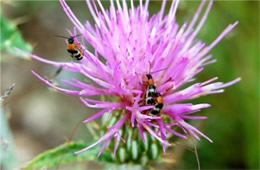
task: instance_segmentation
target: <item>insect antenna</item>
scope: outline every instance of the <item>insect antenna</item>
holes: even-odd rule
[[[159,72],[162,71],[167,70],[167,68],[163,68],[165,69],[161,69],[150,73],[150,74],[154,74]]]
[[[148,60],[149,64],[149,69],[148,74],[151,74],[151,62],[149,61]]]
[[[58,35],[55,34],[54,36],[62,38],[68,39],[69,37]]]
[[[55,34],[54,36],[61,38],[68,39],[72,38],[73,39],[76,37],[81,36],[83,34],[79,34],[74,36],[69,37],[58,35]]]
[[[151,62],[149,61],[148,60],[149,64],[149,70],[148,74],[154,74],[164,70],[167,70],[167,68],[162,69],[152,72],[151,71]]]
[[[79,34],[77,35],[71,37],[73,38],[83,35],[81,34]]]

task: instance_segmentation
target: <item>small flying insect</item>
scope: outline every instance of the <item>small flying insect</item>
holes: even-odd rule
[[[148,80],[148,84],[146,89],[145,104],[147,105],[151,105],[155,104],[154,97],[154,96],[156,92],[156,88],[154,84],[154,81],[150,72],[151,67],[151,63],[149,61],[149,72],[150,73],[146,74],[146,76]]]
[[[156,91],[156,86],[154,85],[154,81],[150,71],[151,65],[150,61],[149,63],[150,64],[149,68],[149,72],[146,76],[148,80],[148,85],[146,89],[145,104],[148,105],[153,105],[155,106],[151,109],[149,114],[152,116],[159,115],[161,110],[163,107],[163,99],[161,95],[161,94]],[[162,69],[155,72],[152,73],[155,73],[164,70],[166,70],[167,69]]]
[[[147,105],[151,105],[155,104],[155,102],[154,98],[156,94],[156,86],[154,85],[154,81],[152,75],[154,73],[156,73],[167,69],[162,69],[154,72],[152,73],[150,72],[151,64],[149,61],[149,72],[150,73],[146,74],[146,76],[148,80],[148,85],[146,89],[146,95],[145,104]]]
[[[70,52],[70,56],[74,59],[78,60],[82,60],[84,55],[83,55],[84,53],[82,48],[80,44],[76,42],[75,42],[74,38],[80,36],[81,34],[78,35],[69,37],[67,37],[58,35],[54,35],[58,37],[67,39],[67,50],[69,54]]]
[[[151,74],[148,74],[146,75],[148,80],[148,85],[146,91],[146,97],[145,101],[146,105],[153,105],[155,102],[153,98],[154,98],[154,94],[156,93],[156,88],[154,84],[153,78],[152,78]]]

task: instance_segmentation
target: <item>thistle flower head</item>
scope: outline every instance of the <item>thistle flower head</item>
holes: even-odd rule
[[[57,62],[46,60],[34,55],[30,55],[36,59],[46,63],[82,74],[91,79],[93,83],[84,82],[74,78],[62,81],[78,90],[71,90],[56,86],[52,84],[33,71],[33,74],[50,86],[67,94],[79,96],[81,101],[88,107],[102,109],[83,122],[86,123],[100,117],[105,114],[120,114],[120,119],[107,129],[106,133],[97,141],[93,144],[77,152],[78,153],[85,151],[98,144],[103,143],[100,151],[100,155],[112,138],[114,142],[114,150],[115,154],[118,147],[118,142],[127,140],[121,137],[120,130],[122,127],[129,123],[129,128],[137,128],[141,138],[145,143],[146,139],[144,134],[148,134],[157,140],[162,144],[164,152],[170,143],[167,139],[172,136],[175,136],[186,139],[188,133],[192,135],[200,141],[200,135],[212,143],[212,140],[186,121],[190,119],[205,119],[205,116],[194,116],[192,115],[204,108],[210,107],[210,104],[200,104],[184,103],[184,101],[196,98],[205,95],[224,92],[223,88],[231,85],[241,80],[239,78],[227,83],[216,82],[216,77],[203,82],[198,82],[185,88],[181,88],[186,84],[194,81],[194,77],[203,70],[203,67],[216,61],[208,52],[229,32],[236,26],[238,22],[230,25],[209,45],[197,39],[196,36],[205,22],[213,2],[210,0],[204,13],[200,14],[207,1],[202,1],[192,20],[180,26],[176,23],[176,12],[179,0],[172,0],[169,12],[165,14],[166,0],[162,1],[161,8],[157,14],[150,15],[148,10],[149,0],[140,2],[139,6],[135,7],[132,0],[130,1],[130,5],[124,0],[121,2],[111,0],[109,9],[104,8],[99,0],[95,1],[86,1],[89,10],[96,23],[92,26],[88,21],[81,23],[64,0],[59,0],[62,7],[69,18],[75,26],[74,32],[69,32],[71,36],[81,34],[82,40],[75,36],[75,41],[80,43],[83,50],[83,59],[78,63],[73,61],[69,63]],[[150,96],[153,103],[149,104],[146,101],[148,97],[148,83],[154,86],[154,92]],[[90,52],[84,45],[86,41],[94,48],[94,52]],[[106,96],[105,100],[93,100],[90,96]],[[151,114],[152,109],[157,109],[160,113],[155,115]],[[158,104],[163,104],[163,106],[156,108]],[[200,21],[197,21],[200,15],[202,16]],[[113,100],[107,99],[113,95]],[[152,76],[150,81],[148,75]]]

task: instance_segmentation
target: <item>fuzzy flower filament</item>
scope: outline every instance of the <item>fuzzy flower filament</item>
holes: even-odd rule
[[[180,27],[176,22],[176,12],[179,0],[172,0],[169,12],[165,15],[166,0],[162,1],[161,8],[158,13],[150,16],[148,9],[149,1],[140,1],[139,6],[135,7],[132,0],[130,2],[130,7],[125,0],[121,2],[111,0],[109,9],[105,9],[100,0],[94,1],[85,0],[91,14],[96,24],[91,25],[88,21],[81,23],[64,0],[60,0],[60,4],[75,27],[74,31],[71,35],[82,34],[82,39],[81,44],[84,51],[84,57],[79,63],[71,62],[57,62],[46,60],[37,56],[30,54],[29,55],[38,60],[59,67],[82,74],[91,80],[92,84],[74,78],[70,81],[65,79],[63,82],[75,88],[77,90],[71,90],[56,86],[52,84],[33,71],[33,74],[50,86],[67,94],[79,96],[81,101],[88,107],[102,109],[83,122],[86,123],[102,116],[107,113],[112,114],[118,113],[121,114],[120,119],[108,128],[107,132],[97,141],[93,144],[75,153],[80,153],[103,142],[99,156],[114,137],[114,153],[117,153],[118,143],[127,139],[122,138],[119,131],[130,122],[129,128],[137,128],[141,139],[145,142],[146,140],[145,133],[148,133],[162,144],[164,152],[170,144],[168,140],[171,136],[175,136],[186,139],[188,133],[192,135],[200,141],[200,135],[212,143],[212,140],[186,121],[196,119],[194,120],[206,119],[206,116],[192,116],[202,109],[210,107],[210,104],[201,104],[183,103],[183,101],[192,99],[209,94],[222,93],[224,88],[240,81],[240,77],[228,83],[216,82],[217,77],[211,79],[204,82],[195,83],[184,89],[181,88],[186,84],[194,81],[194,77],[203,70],[203,67],[216,61],[208,52],[239,23],[237,22],[230,25],[209,45],[197,39],[196,36],[204,24],[212,6],[213,2],[209,1],[205,11],[199,22],[198,19],[207,1],[202,1],[193,18],[190,22],[186,22]],[[164,101],[159,115],[154,116],[147,114],[155,105],[145,105],[147,85],[147,74],[151,74],[153,78],[156,91],[161,94]],[[115,96],[114,100],[93,100],[90,96]],[[84,46],[85,42],[89,43],[94,49],[93,53]],[[173,129],[180,129],[183,133],[175,130]],[[77,37],[74,39],[79,42]]]

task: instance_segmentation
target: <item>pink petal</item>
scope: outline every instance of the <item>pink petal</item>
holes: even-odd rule
[[[108,112],[110,110],[108,109],[103,109],[103,110],[97,113],[96,113],[87,119],[82,122],[85,123],[86,123],[95,119],[102,116],[104,114]]]
[[[39,75],[35,72],[32,70],[30,71],[38,78],[45,83],[51,87],[60,91],[62,91],[66,93],[66,94],[75,95],[79,95],[79,91],[64,89],[59,87],[51,83],[47,80],[46,80]]]

